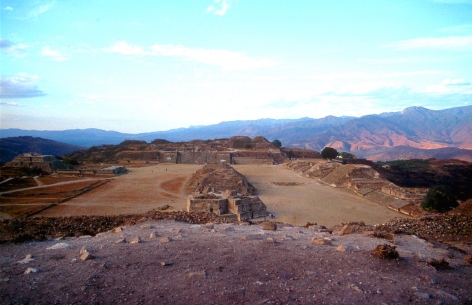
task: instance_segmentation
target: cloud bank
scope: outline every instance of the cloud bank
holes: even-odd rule
[[[1,52],[8,55],[17,56],[21,56],[25,55],[25,51],[24,50],[25,46],[21,44],[20,45],[16,45],[11,42],[11,41],[3,39],[0,38],[0,48]]]
[[[163,45],[155,44],[146,49],[136,46],[131,45],[124,41],[121,41],[103,51],[117,53],[124,55],[135,55],[158,56],[175,57],[190,61],[219,66],[224,70],[251,70],[261,68],[274,66],[276,65],[275,61],[264,58],[251,58],[244,53],[218,49],[194,49],[178,45]]]
[[[461,51],[468,51],[472,50],[472,36],[448,36],[450,37],[430,38],[418,38],[400,41],[386,46],[399,51],[417,49],[445,49]]]
[[[44,92],[38,89],[36,84],[37,76],[33,76],[22,73],[12,77],[0,77],[0,98],[29,98],[38,97],[46,95]]]

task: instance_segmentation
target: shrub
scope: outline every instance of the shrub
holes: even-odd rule
[[[421,205],[422,209],[428,211],[435,211],[443,213],[448,211],[458,206],[457,200],[455,196],[449,188],[445,186],[436,186],[429,189]]]
[[[272,143],[275,147],[280,148],[282,147],[282,144],[280,140],[276,139],[273,141],[272,142]]]
[[[321,152],[321,157],[325,159],[333,159],[337,157],[338,155],[338,151],[336,149],[329,147],[325,147]]]

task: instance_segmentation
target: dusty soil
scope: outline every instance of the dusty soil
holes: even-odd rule
[[[344,222],[362,221],[368,224],[375,224],[401,215],[372,202],[345,189],[331,187],[309,178],[304,177],[282,166],[262,165],[234,165],[235,169],[246,177],[250,183],[256,187],[257,194],[266,205],[269,212],[276,214],[276,220],[295,225],[303,225],[309,222],[331,226]],[[187,180],[203,165],[170,165],[160,164],[151,166],[138,168],[131,168],[131,172],[125,175],[115,177],[108,183],[46,210],[38,214],[38,216],[55,217],[66,216],[99,215],[138,214],[167,205],[171,206],[171,211],[179,211],[185,209],[187,197],[193,191],[186,187]],[[36,204],[47,205],[58,201],[52,195],[53,191],[45,191],[47,188],[34,191],[39,195],[20,196],[16,192],[16,198],[0,197],[5,214],[12,211],[6,209],[7,200],[14,200],[16,204]],[[19,213],[26,213],[27,209],[23,206],[18,205]],[[67,195],[60,189],[56,189],[58,196]],[[32,202],[33,197],[38,201]]]
[[[118,177],[113,177],[113,181],[107,184],[45,211],[39,214],[39,216],[55,217],[64,216],[99,215],[138,214],[166,205],[170,205],[172,211],[183,210],[186,206],[186,201],[190,191],[185,186],[185,182],[192,174],[202,167],[202,165],[169,165],[162,164],[153,166],[135,168],[131,168],[129,173]]]
[[[97,188],[110,181],[107,179],[93,179],[83,178],[75,180],[68,179],[62,180],[57,178],[56,183],[47,185],[43,184],[40,178],[35,178],[37,182],[36,186],[31,186],[24,188],[17,188],[2,192],[0,192],[0,219],[5,219],[23,217],[32,215],[51,206],[58,204],[85,193],[95,188]]]
[[[258,165],[234,165],[235,169],[247,178],[249,182],[255,186],[257,196],[266,204],[268,212],[275,214],[278,221],[295,225],[303,225],[309,222],[321,224],[329,227],[344,222],[362,221],[367,224],[376,224],[397,217],[403,217],[402,214],[397,213],[355,194],[347,189],[331,187],[316,180],[304,177],[293,171],[282,166]]]
[[[3,304],[82,304],[86,303],[105,304],[355,304],[470,304],[472,300],[472,266],[463,260],[472,249],[467,245],[452,248],[441,244],[434,244],[410,235],[394,235],[394,243],[360,234],[338,235],[318,232],[302,227],[279,225],[277,231],[263,231],[260,225],[215,224],[209,225],[198,225],[166,220],[146,220],[125,228],[120,232],[105,232],[93,237],[84,236],[15,245],[9,243],[0,245],[0,297]],[[400,256],[400,260],[385,260],[372,256],[372,251],[378,244],[395,246]],[[445,258],[450,268],[433,267],[433,261]],[[95,257],[90,260],[80,260],[82,246]],[[313,237],[318,240],[329,239],[328,246],[310,242]],[[336,251],[343,244],[346,252]],[[137,237],[141,238],[139,243],[130,243]],[[35,272],[24,274],[29,267]],[[25,259],[29,253],[32,259]],[[158,234],[154,239],[152,233]]]

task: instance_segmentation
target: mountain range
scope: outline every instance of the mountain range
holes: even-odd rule
[[[343,117],[329,116],[319,119],[308,118],[292,119],[265,119],[222,122],[218,124],[135,134],[131,134],[95,129],[80,129],[57,131],[47,131],[12,129],[0,129],[0,138],[8,137],[27,136],[40,137],[70,144],[87,147],[105,144],[117,144],[129,139],[151,141],[155,139],[165,139],[171,141],[187,141],[198,139],[228,138],[237,135],[253,137],[261,135],[270,140],[279,139],[284,147],[305,148],[319,151],[328,145],[338,150],[353,153],[357,156],[377,160],[386,160],[406,158],[413,156],[427,158],[432,157],[457,158],[472,161],[472,105],[441,110],[432,110],[421,107],[410,107],[398,112],[391,112],[359,117]]]

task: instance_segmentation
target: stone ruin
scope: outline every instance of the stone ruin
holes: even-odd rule
[[[44,171],[49,173],[53,172],[57,170],[65,170],[71,168],[66,164],[52,155],[43,155],[39,153],[29,152],[31,153],[24,153],[17,156],[10,162],[6,162],[5,167],[17,167],[33,169],[34,168],[38,168]]]
[[[287,156],[265,138],[261,136],[256,137],[252,139],[246,136],[235,136],[228,139],[200,140],[193,140],[189,142],[172,142],[160,139],[156,139],[149,144],[144,141],[127,140],[118,145],[104,145],[91,148],[87,150],[79,151],[73,153],[68,156],[72,159],[98,163],[141,164],[221,164],[225,163],[230,164],[280,164],[287,160]]]
[[[233,190],[228,190],[223,193],[218,194],[214,193],[201,193],[193,195],[190,195],[187,201],[187,212],[208,212],[213,213],[219,216],[223,216],[229,214],[234,214],[238,221],[263,217],[267,215],[267,208],[263,202],[256,196],[245,196],[237,193]]]
[[[88,167],[72,170],[61,170],[55,171],[59,174],[69,174],[67,175],[73,174],[81,176],[89,176],[93,175],[108,176],[117,176],[125,174],[127,174],[129,171],[126,167],[122,166],[110,166],[108,167]]]
[[[263,202],[257,196],[253,196],[255,189],[247,180],[246,178],[230,166],[225,164],[218,165],[206,165],[195,173],[187,185],[195,191],[194,195],[190,195],[187,201],[187,211],[206,212],[210,212],[222,216],[229,214],[234,214],[238,221],[263,217],[267,215],[267,208]]]
[[[253,185],[247,181],[245,177],[230,166],[226,164],[209,164],[204,166],[193,175],[188,182],[188,187],[194,190],[195,193],[219,193],[224,192],[227,190],[234,190],[238,193],[247,196],[253,195],[255,189]]]
[[[380,174],[369,165],[361,163],[358,163],[354,160],[353,164],[345,164],[334,162],[314,162],[296,161],[286,164],[285,166],[302,174],[309,178],[314,178],[333,187],[346,187],[355,193],[394,211],[408,215],[412,215],[409,207],[423,200],[427,190],[426,188],[402,188],[381,177]],[[357,162],[363,162],[362,160],[358,160]]]

